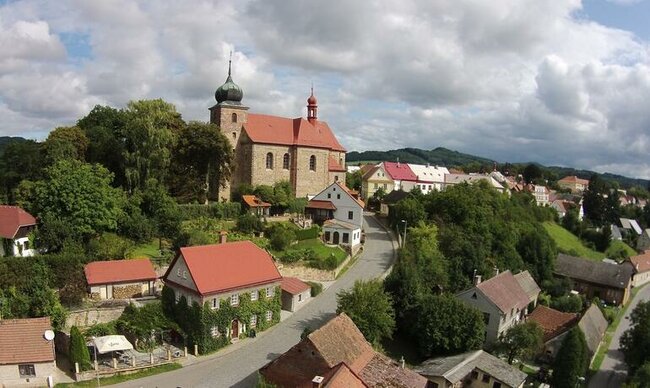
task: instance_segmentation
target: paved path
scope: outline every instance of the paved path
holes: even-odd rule
[[[354,265],[330,287],[304,307],[299,310],[290,317],[239,348],[226,354],[211,357],[199,358],[196,363],[175,371],[132,381],[115,386],[124,388],[151,387],[165,388],[170,387],[254,387],[257,381],[257,370],[286,351],[300,340],[300,335],[306,326],[317,328],[334,316],[336,308],[336,293],[341,290],[351,288],[355,280],[375,278],[387,271],[394,259],[394,248],[392,239],[372,216],[365,216],[366,243],[364,251]]]
[[[627,330],[630,326],[630,320],[624,317],[617,328],[612,338],[609,349],[601,365],[600,369],[592,378],[589,384],[589,388],[617,388],[622,386],[627,376],[627,365],[625,364],[623,354],[619,349],[620,343],[620,338],[623,332]],[[638,292],[630,304],[626,313],[627,318],[641,300],[645,301],[650,300],[650,286],[646,286]]]

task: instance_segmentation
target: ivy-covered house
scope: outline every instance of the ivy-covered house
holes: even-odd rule
[[[182,248],[170,265],[163,278],[165,284],[162,297],[163,309],[168,316],[178,323],[189,345],[198,345],[200,353],[206,353],[222,347],[238,339],[266,329],[280,320],[281,300],[280,286],[282,278],[270,254],[249,241],[234,242]]]

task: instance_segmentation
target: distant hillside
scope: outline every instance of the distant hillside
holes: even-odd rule
[[[450,150],[442,147],[439,147],[429,151],[413,148],[407,148],[385,151],[369,151],[359,152],[353,151],[346,154],[346,161],[350,164],[361,162],[402,161],[406,163],[440,165],[447,167],[461,167],[471,164],[484,166],[484,170],[491,170],[495,161],[481,157]],[[650,181],[645,179],[631,178],[619,175],[609,173],[599,174],[605,179],[618,182],[622,188],[628,188],[634,186],[640,186],[645,188],[649,188]],[[567,167],[552,166],[548,167],[541,165],[539,166],[556,175],[558,179],[568,175],[574,175],[588,180],[595,172],[587,170],[576,169]],[[505,163],[516,167],[526,165],[529,163]],[[503,167],[504,163],[499,163],[499,167]]]
[[[4,149],[9,143],[17,141],[25,141],[27,140],[21,137],[17,137],[1,136],[0,139],[0,155],[2,155],[4,151]]]

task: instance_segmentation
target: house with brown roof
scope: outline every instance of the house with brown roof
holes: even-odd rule
[[[308,284],[303,282],[299,279],[294,277],[283,277],[281,282],[282,298],[282,309],[284,310],[293,312],[304,305],[311,297],[311,286]]]
[[[260,369],[260,373],[267,382],[286,388],[295,387],[393,387],[397,388],[418,387],[423,388],[427,386],[427,380],[423,377],[374,350],[353,322],[346,314],[342,313],[328,322],[319,329],[310,334],[286,352]]]
[[[477,309],[483,313],[486,326],[486,343],[495,343],[499,336],[511,327],[524,320],[528,312],[528,305],[535,306],[540,289],[527,271],[518,276],[514,275],[509,270],[501,273],[485,281],[481,281],[481,277],[477,275],[474,280],[475,286],[459,293],[455,296],[465,303]]]
[[[646,250],[642,254],[629,257],[628,260],[632,266],[634,271],[632,277],[632,287],[638,287],[649,282],[650,280],[650,250]]]
[[[26,257],[35,255],[32,243],[29,239],[29,235],[36,227],[36,219],[30,214],[21,208],[16,206],[0,205],[0,257],[5,256],[17,256]]]
[[[307,117],[289,118],[262,114],[248,113],[249,107],[242,105],[243,91],[233,82],[230,66],[225,83],[218,88],[215,93],[216,104],[210,108],[210,122],[217,125],[228,140],[234,152],[231,177],[227,186],[220,191],[219,197],[228,200],[232,191],[244,184],[253,186],[262,185],[270,185],[282,181],[288,181],[297,197],[305,197],[319,192],[333,182],[345,178],[345,156],[346,150],[339,142],[326,122],[318,119],[318,103],[313,91],[307,100]]]
[[[15,319],[0,320],[0,385],[9,387],[22,386],[48,386],[49,382],[54,383],[54,377],[56,369],[54,345],[54,336],[49,317],[41,318]]]
[[[587,189],[589,184],[589,180],[579,178],[576,176],[567,176],[557,181],[559,187],[571,190],[572,193],[582,193]]]
[[[536,322],[543,331],[543,337],[544,347],[542,353],[551,359],[554,358],[561,342],[555,341],[555,338],[571,329],[577,322],[579,318],[579,314],[575,313],[567,313],[559,311],[543,305],[539,305],[527,318],[527,321]]]
[[[249,334],[251,330],[261,331],[278,322],[280,318],[281,302],[280,286],[282,278],[270,254],[249,240],[200,246],[183,247],[170,265],[164,276],[163,304],[182,314],[188,307],[195,306],[201,309],[202,318],[201,325],[205,325],[200,333],[190,339],[211,350],[224,346],[227,342]]]
[[[560,253],[558,254],[553,272],[555,276],[566,277],[572,281],[574,290],[584,295],[589,299],[598,298],[609,304],[617,305],[621,305],[626,303],[629,297],[632,283],[633,268],[629,262],[621,264],[615,264],[607,262],[590,260],[585,258],[575,257]]]
[[[263,201],[255,195],[242,195],[242,201],[245,208],[249,212],[258,216],[270,216],[270,210],[271,204]]]
[[[98,299],[125,299],[153,295],[155,290],[154,286],[157,276],[151,261],[147,258],[139,259],[104,261],[91,262],[85,265],[84,270],[91,298]]]
[[[361,197],[366,201],[373,197],[376,191],[382,189],[384,193],[388,193],[394,190],[394,182],[390,175],[386,171],[382,163],[374,166],[370,165],[366,165],[361,168],[362,176]]]

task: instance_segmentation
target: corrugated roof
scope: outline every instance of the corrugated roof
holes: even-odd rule
[[[554,270],[556,274],[562,275],[570,278],[621,289],[627,288],[633,272],[633,268],[629,264],[623,265],[612,264],[604,262],[599,262],[588,259],[571,256],[560,253],[557,257]]]
[[[558,311],[542,305],[538,305],[534,311],[527,317],[527,320],[538,323],[544,332],[544,342],[556,337],[569,329],[578,319],[579,315],[575,313],[567,313]]]
[[[141,259],[120,260],[106,261],[98,261],[89,263],[85,265],[84,270],[88,285],[108,284],[113,283],[120,283],[132,281],[138,281],[155,280],[157,276],[151,261],[147,258]]]
[[[476,287],[504,313],[509,313],[511,309],[515,308],[522,309],[526,307],[530,301],[526,292],[520,285],[512,273],[508,270],[501,273],[500,274],[480,283]]]
[[[346,152],[345,148],[340,144],[329,127],[326,122],[316,120],[313,124],[303,118],[294,118],[294,119],[268,115],[256,114],[249,114],[247,123],[244,124],[244,128],[249,138],[255,143],[308,146],[309,147],[330,149],[336,151]]]
[[[21,208],[16,206],[0,205],[0,237],[8,239],[13,239],[20,228],[21,227],[35,225],[37,220],[30,214]]]
[[[218,293],[245,287],[265,284],[280,281],[282,277],[276,267],[270,255],[250,241],[239,241],[221,244],[187,247],[181,248],[179,254],[170,265],[169,269],[165,276],[165,282],[176,283],[169,277],[169,272],[177,260],[182,256],[199,293],[203,295]]]
[[[49,317],[41,318],[15,319],[8,319],[0,320],[0,365],[14,364],[48,362],[55,360],[53,341],[49,341],[45,339],[44,334],[46,330],[52,330]]]
[[[310,289],[310,285],[303,282],[299,279],[294,277],[283,277],[281,284],[281,289],[293,295],[295,295]]]

